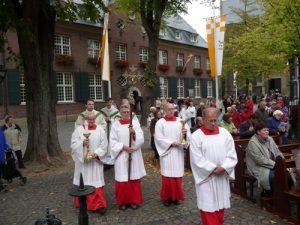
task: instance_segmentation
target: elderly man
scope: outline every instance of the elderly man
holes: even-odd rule
[[[75,129],[79,126],[83,125],[86,116],[88,112],[92,112],[95,116],[95,123],[100,126],[105,130],[106,128],[106,124],[105,117],[99,112],[94,109],[94,100],[92,99],[88,99],[85,106],[86,108],[86,110],[79,114],[77,119],[75,123]]]
[[[161,197],[162,201],[165,206],[169,206],[172,202],[176,205],[180,204],[178,200],[184,200],[184,194],[182,186],[182,178],[184,174],[184,146],[181,144],[183,135],[186,135],[187,142],[189,140],[190,130],[187,124],[183,126],[179,118],[174,116],[174,105],[170,103],[166,103],[164,108],[166,116],[162,118],[156,123],[155,130],[155,134],[154,138],[156,147],[160,158],[160,164],[162,179]]]
[[[100,113],[105,117],[106,125],[107,123],[106,130],[107,139],[109,142],[109,136],[111,128],[112,123],[119,119],[120,118],[120,114],[118,109],[117,109],[113,106],[113,102],[112,98],[107,98],[106,101],[106,106],[100,110]],[[112,165],[114,164],[114,160],[112,160],[111,155],[110,146],[108,143],[108,149],[106,157],[104,160],[105,164],[108,165]]]
[[[106,137],[105,132],[101,126],[95,124],[95,116],[92,112],[86,113],[86,121],[88,122],[83,125],[76,128],[72,135],[71,141],[72,157],[75,162],[75,166],[73,184],[78,186],[80,182],[80,173],[82,173],[84,184],[94,186],[97,190],[92,194],[87,196],[87,209],[93,211],[97,211],[101,213],[99,214],[104,214],[106,210],[106,201],[104,193],[104,185],[103,164],[101,160],[106,154],[107,150],[107,141]],[[79,202],[77,197],[75,197],[74,202],[77,207],[79,207]],[[86,136],[89,134],[88,139]]]
[[[190,145],[190,154],[191,166],[195,182],[197,198],[197,203],[202,220],[203,225],[223,225],[224,209],[230,207],[230,193],[229,178],[234,179],[234,168],[237,162],[237,158],[233,139],[230,133],[225,129],[217,126],[218,109],[212,108],[208,108],[203,110],[203,126],[192,134]]]
[[[257,109],[254,114],[255,114],[255,116],[258,122],[262,122],[267,123],[268,116],[268,112],[266,107],[267,105],[266,101],[261,101],[259,104]]]
[[[130,118],[130,106],[127,104],[121,105],[120,109],[121,119],[112,124],[110,135],[111,155],[115,162],[115,188],[116,202],[121,210],[125,210],[129,207],[136,210],[142,202],[141,178],[146,175],[141,149],[141,147],[144,142],[144,137],[143,132],[138,121]]]

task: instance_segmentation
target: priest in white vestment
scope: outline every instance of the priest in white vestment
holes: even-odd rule
[[[185,135],[187,142],[189,141],[190,129],[186,123],[184,127],[183,126],[180,118],[174,116],[175,110],[174,105],[170,103],[166,103],[164,107],[166,115],[162,119],[158,120],[155,126],[155,132],[154,137],[155,143],[158,153],[160,157],[160,166],[162,178],[162,184],[160,196],[162,201],[165,206],[170,206],[171,202],[176,205],[180,204],[179,200],[183,201],[184,199],[183,185],[182,178],[184,174],[184,147],[187,147],[181,144],[183,135]]]
[[[116,203],[122,211],[130,207],[136,210],[143,201],[142,197],[141,182],[141,178],[146,175],[141,149],[141,147],[144,142],[144,135],[142,130],[138,121],[130,118],[130,106],[127,104],[121,105],[120,109],[121,119],[113,123],[111,128],[110,137],[111,155],[115,162],[115,187]],[[129,177],[129,154],[131,154],[130,171],[130,180]],[[131,136],[131,141],[132,145],[130,147],[129,138]],[[132,120],[132,126],[130,129],[130,123]]]
[[[104,184],[105,186],[103,171],[103,164],[101,160],[106,155],[107,147],[107,139],[104,130],[99,126],[95,124],[95,115],[92,113],[88,113],[86,116],[86,122],[84,125],[80,126],[73,132],[71,140],[72,157],[75,162],[75,166],[73,184],[79,186],[80,182],[80,173],[82,173],[84,184],[93,186],[97,189],[95,192],[87,196],[87,209],[93,211],[98,211],[102,214],[104,214],[106,210],[106,202],[104,190]],[[75,197],[74,202],[77,207],[79,207],[79,202],[77,197]],[[89,133],[90,135],[88,139],[83,135]]]
[[[224,209],[230,208],[230,191],[229,180],[234,178],[234,169],[237,162],[237,158],[233,139],[230,133],[225,129],[221,127],[218,127],[217,121],[218,117],[218,109],[214,108],[207,108],[203,110],[203,126],[193,133],[190,142],[190,156],[192,172],[194,177],[197,199],[197,203],[202,221],[203,225],[219,225],[223,224],[224,213]]]
[[[113,99],[111,98],[107,98],[106,101],[106,106],[101,109],[100,112],[104,117],[106,122],[106,133],[107,139],[109,142],[109,136],[112,124],[117,120],[120,119],[120,114],[118,109],[113,106]],[[114,161],[111,157],[111,154],[110,145],[108,142],[107,153],[107,154],[103,161],[107,165],[114,165]]]
[[[78,127],[83,125],[86,117],[87,113],[93,113],[95,116],[95,124],[99,125],[100,126],[105,130],[106,130],[106,124],[105,117],[98,111],[94,109],[94,100],[92,99],[88,99],[86,102],[86,110],[82,112],[78,115],[77,119],[75,122],[75,129]]]

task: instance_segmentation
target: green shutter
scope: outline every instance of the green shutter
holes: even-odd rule
[[[155,98],[160,97],[160,90],[161,92],[160,87],[160,83],[158,75],[157,78],[156,76],[157,81],[156,85],[152,88],[153,94],[155,97]]]
[[[12,69],[7,71],[8,91],[8,101],[10,105],[18,105],[21,103],[20,94],[20,86],[19,77],[18,73],[16,69]]]
[[[75,83],[75,101],[78,102],[85,102],[89,97],[89,74],[85,72],[76,72],[74,73]]]
[[[207,80],[205,79],[201,79],[201,84],[202,98],[207,98]]]
[[[168,81],[168,87],[169,97],[172,97],[173,99],[177,99],[178,95],[177,90],[177,78],[175,77],[170,77]]]
[[[189,89],[194,89],[195,84],[195,80],[191,78],[188,78],[184,79],[184,85],[185,93],[185,97],[188,97],[189,95]],[[190,96],[193,97],[195,96]]]
[[[107,81],[102,81],[103,90],[104,96],[103,95],[104,99],[105,99],[109,97],[109,82]]]
[[[216,97],[216,82],[215,84],[216,80],[214,80],[216,79],[212,80],[212,93],[213,97]]]

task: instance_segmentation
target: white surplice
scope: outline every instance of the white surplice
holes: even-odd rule
[[[129,155],[126,151],[122,151],[124,145],[129,147],[129,124],[123,124],[119,121],[115,121],[112,125],[110,135],[111,156],[115,161],[115,180],[119,182],[128,182],[128,165],[129,165],[128,161]],[[139,123],[139,122],[133,119],[132,122],[133,128],[135,131],[135,141],[132,142],[132,146],[135,150],[132,153],[130,180],[136,180],[141,178],[146,175],[141,148],[141,147],[144,142],[144,135]]]
[[[158,153],[160,157],[160,161],[161,175],[168,177],[183,177],[184,173],[184,151],[183,146],[175,147],[170,147],[173,142],[181,143],[182,135],[182,125],[179,118],[176,118],[176,121],[168,121],[164,118],[160,118],[157,122],[155,126],[155,133],[154,137],[155,143]],[[190,129],[186,123],[185,128],[187,129],[187,133],[186,137],[188,143],[189,141],[190,133]]]
[[[231,207],[230,206],[230,191],[229,180],[234,178],[234,168],[237,162],[237,158],[233,139],[230,133],[226,129],[219,127],[219,134],[211,135],[205,135],[201,129],[199,129],[192,134],[190,142],[190,156],[192,172],[194,177],[197,197],[197,204],[199,209],[208,212],[212,212]],[[218,165],[222,167],[227,171],[221,176],[211,175],[214,170]]]
[[[99,126],[97,126],[95,130],[86,130],[82,125],[73,132],[71,140],[72,157],[75,162],[75,166],[73,184],[79,185],[80,179],[80,173],[82,173],[84,182],[85,185],[89,185],[93,186],[97,188],[105,185],[103,171],[103,164],[100,160],[105,156],[107,149],[107,140],[104,129]],[[86,162],[85,163],[83,153],[84,151],[83,142],[85,138],[83,135],[85,133],[91,133],[89,138],[90,144],[89,148],[91,153],[96,153],[99,159],[92,159]]]

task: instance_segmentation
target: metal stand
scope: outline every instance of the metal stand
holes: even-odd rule
[[[95,192],[95,187],[86,185],[84,185],[82,174],[80,176],[80,184],[78,188],[76,187],[71,188],[68,193],[72,196],[76,196],[79,197],[80,209],[78,219],[78,224],[81,225],[87,225],[89,224],[88,220],[87,207],[86,200],[86,196]]]

